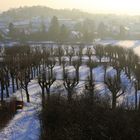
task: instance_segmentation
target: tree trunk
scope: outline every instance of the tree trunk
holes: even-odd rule
[[[36,67],[34,65],[33,70],[33,78],[37,77],[36,76]]]
[[[71,67],[72,56],[70,56],[69,59],[69,64]]]
[[[89,56],[89,62],[91,62],[91,56]]]
[[[3,94],[3,85],[1,81],[1,101],[2,103],[4,99]]]
[[[72,100],[72,92],[69,88],[68,90],[68,102],[71,102]]]
[[[38,70],[40,74],[41,70],[41,66],[39,64],[39,70]]]
[[[119,83],[121,80],[120,79],[120,75],[121,71],[118,67],[116,70],[117,72],[117,76]]]
[[[59,56],[58,55],[59,59],[59,64],[61,67],[61,57]]]
[[[17,91],[19,89],[18,80],[17,76],[16,78],[16,83]]]
[[[51,75],[49,76],[53,77],[53,68],[51,66]]]
[[[14,76],[12,76],[12,86],[13,94],[15,91],[14,80]]]
[[[5,84],[6,88],[6,96],[8,99],[9,95],[8,84],[8,83]]]
[[[127,67],[125,65],[124,70],[125,68],[125,74],[127,74]]]
[[[105,65],[104,70],[104,83],[106,78],[106,73],[107,69]]]
[[[30,69],[31,73],[31,79],[33,79],[33,67],[31,65]]]
[[[116,107],[116,96],[112,95],[113,96],[112,99],[112,109],[115,109]]]
[[[80,54],[79,59],[80,63],[82,63],[82,56]]]
[[[65,66],[63,64],[63,80],[65,77]]]
[[[111,56],[110,55],[109,60],[110,64],[112,60]]]
[[[139,79],[137,80],[138,84],[137,87],[138,85],[138,90],[140,90],[140,80]]]
[[[6,73],[6,78],[7,76],[6,81],[8,85],[9,88],[10,84],[10,79],[8,74],[8,70]]]
[[[128,76],[131,82],[131,71],[129,67],[128,68]]]
[[[37,77],[39,74],[39,67],[37,66],[36,70],[37,68]]]
[[[28,91],[28,86],[25,87],[25,88],[27,100],[27,102],[30,102],[30,99]]]
[[[45,103],[45,95],[44,90],[44,86],[41,87],[42,91],[42,106],[44,109]]]
[[[90,79],[92,83],[93,81],[93,77],[92,68],[90,68]]]
[[[76,76],[78,82],[79,80],[79,68],[77,68],[76,72]]]
[[[90,87],[89,93],[90,91],[89,95],[90,93],[90,99],[92,104],[94,101],[94,88],[91,82]]]
[[[99,61],[101,64],[102,57],[101,58],[100,56]]]
[[[49,102],[50,98],[50,88],[47,88],[46,86],[47,95],[47,99]]]
[[[137,84],[135,82],[135,110],[137,110]]]

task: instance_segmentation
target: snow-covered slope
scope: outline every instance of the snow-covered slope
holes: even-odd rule
[[[25,103],[25,105],[23,109],[17,112],[17,113],[14,117],[9,123],[0,133],[0,140],[37,140],[39,139],[40,129],[40,123],[38,117],[38,113],[40,109],[41,103],[40,95],[41,90],[39,86],[35,80],[32,80],[29,85],[29,91],[31,102],[32,103]],[[21,98],[21,91],[18,91],[14,94],[19,98]],[[24,101],[26,100],[25,96],[24,91],[22,91],[24,96]]]

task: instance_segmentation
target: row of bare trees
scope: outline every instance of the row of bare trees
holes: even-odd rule
[[[130,49],[126,49],[118,46],[114,46],[108,45],[106,46],[98,45],[90,47],[85,48],[83,44],[78,47],[74,46],[67,46],[69,47],[59,45],[57,48],[53,48],[49,49],[45,47],[44,52],[49,54],[44,55],[49,57],[45,57],[45,66],[47,66],[49,73],[48,75],[44,70],[44,73],[39,77],[43,78],[39,79],[39,82],[42,88],[42,92],[44,95],[44,88],[42,87],[46,87],[48,83],[49,85],[49,89],[56,79],[53,73],[53,69],[56,64],[62,66],[63,70],[63,79],[64,86],[68,93],[68,100],[70,101],[72,100],[73,90],[78,84],[79,82],[79,67],[84,64],[84,59],[82,58],[86,55],[89,58],[86,64],[89,68],[90,72],[88,79],[88,86],[86,83],[86,89],[90,90],[91,96],[93,96],[95,82],[93,77],[94,77],[93,73],[92,72],[93,68],[97,66],[98,65],[103,65],[104,71],[104,82],[110,91],[111,92],[112,100],[112,108],[116,108],[116,103],[118,98],[126,92],[126,88],[123,84],[121,80],[121,73],[123,70],[130,80],[131,81],[133,80],[132,77],[135,76],[135,86],[136,93],[135,98],[136,98],[135,102],[135,106],[137,109],[137,91],[139,88],[139,57]],[[75,74],[74,78],[69,77],[65,69],[66,65],[72,65],[75,69]],[[108,66],[112,66],[116,71],[116,75],[113,77],[109,76],[106,74],[107,68]],[[95,57],[95,55],[98,60],[97,59],[95,63],[94,57]],[[69,58],[69,63],[68,60],[67,62],[65,57]],[[48,81],[45,77],[49,75]],[[41,79],[46,83],[41,83]],[[74,59],[75,56],[78,56],[78,58]],[[51,64],[51,67],[48,66],[48,62],[50,66]],[[50,96],[50,92],[48,92],[49,96]],[[47,88],[46,91],[49,91]]]
[[[32,79],[38,75],[39,75],[40,71],[40,66],[41,58],[40,51],[36,49],[32,49],[28,46],[16,46],[9,48],[5,48],[4,53],[2,53],[1,60],[0,74],[1,92],[1,102],[5,101],[4,100],[4,97],[8,98],[10,94],[14,93],[14,92],[20,88],[24,89],[27,97],[27,101],[30,102],[30,100],[28,90],[28,85],[31,79]],[[4,95],[6,92],[6,96]]]
[[[106,46],[99,45],[88,47],[83,46],[85,45],[80,44],[79,46],[73,45],[70,46],[58,45],[58,47],[42,48],[41,49],[36,47],[32,48],[28,46],[17,46],[9,48],[5,48],[5,51],[2,57],[0,72],[1,96],[1,101],[3,101],[6,92],[6,97],[9,97],[10,85],[12,85],[12,93],[21,87],[21,88],[25,89],[28,103],[30,100],[28,90],[28,85],[30,80],[38,76],[38,82],[42,90],[42,101],[44,105],[45,99],[45,93],[47,93],[48,100],[50,96],[50,89],[54,82],[57,80],[55,76],[54,70],[53,70],[56,65],[62,66],[63,70],[63,84],[68,93],[68,100],[71,102],[74,91],[74,88],[78,85],[79,81],[79,70],[80,66],[85,64],[84,56],[88,56],[88,60],[86,64],[89,68],[89,76],[86,84],[84,88],[90,91],[91,98],[93,98],[94,92],[94,88],[95,84],[94,77],[92,70],[98,65],[102,65],[104,69],[104,82],[107,86],[111,93],[112,99],[112,108],[116,108],[116,101],[121,95],[125,93],[125,89],[122,85],[121,78],[121,73],[123,70],[131,81],[133,80],[132,77],[135,77],[135,103],[136,109],[137,105],[138,98],[137,91],[140,87],[139,69],[140,69],[139,61],[139,57],[130,49],[125,49],[121,47],[108,45]],[[116,76],[112,77],[107,75],[107,70],[108,66],[112,66],[116,71]],[[75,68],[75,75],[72,77],[69,76],[66,67],[70,65]]]

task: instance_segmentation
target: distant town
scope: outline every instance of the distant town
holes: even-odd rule
[[[76,10],[73,12],[78,14],[74,18],[71,12],[71,16],[69,13],[72,11],[65,10],[67,14],[63,16],[58,14],[61,10],[55,10],[50,8],[38,7],[22,7],[24,8],[14,9],[10,10],[1,14],[0,17],[0,39],[1,45],[6,43],[9,42],[21,42],[34,41],[58,41],[54,38],[62,37],[58,39],[64,42],[72,41],[77,42],[93,42],[94,39],[109,39],[120,40],[127,39],[131,40],[131,39],[135,40],[139,39],[140,35],[140,18],[139,16],[135,16],[109,15],[96,15],[87,13],[83,13],[80,11]],[[29,17],[28,14],[34,10],[39,8],[42,13],[31,15]],[[44,14],[46,9],[46,12],[48,11],[53,11],[51,15],[49,14]],[[21,12],[23,15],[24,11],[29,11],[25,13],[26,15],[22,17]],[[52,31],[51,28],[54,28],[55,25],[55,31]],[[10,15],[9,13],[14,13]],[[89,16],[84,16],[87,15]]]

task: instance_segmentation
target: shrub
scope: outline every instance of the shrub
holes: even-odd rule
[[[140,111],[126,110],[122,108],[117,108],[114,110],[110,109],[108,104],[106,106],[106,102],[97,100],[93,103],[90,102],[90,98],[85,96],[74,99],[71,103],[67,102],[67,100],[66,99],[62,97],[52,96],[50,102],[46,104],[44,109],[43,109],[40,117],[41,121],[41,139],[44,140],[129,140],[139,140],[140,138],[140,117],[139,119]]]
[[[12,98],[9,102],[2,102],[0,105],[0,129],[4,128],[9,121],[10,119],[11,121],[11,119],[14,115],[16,112],[16,98]]]

